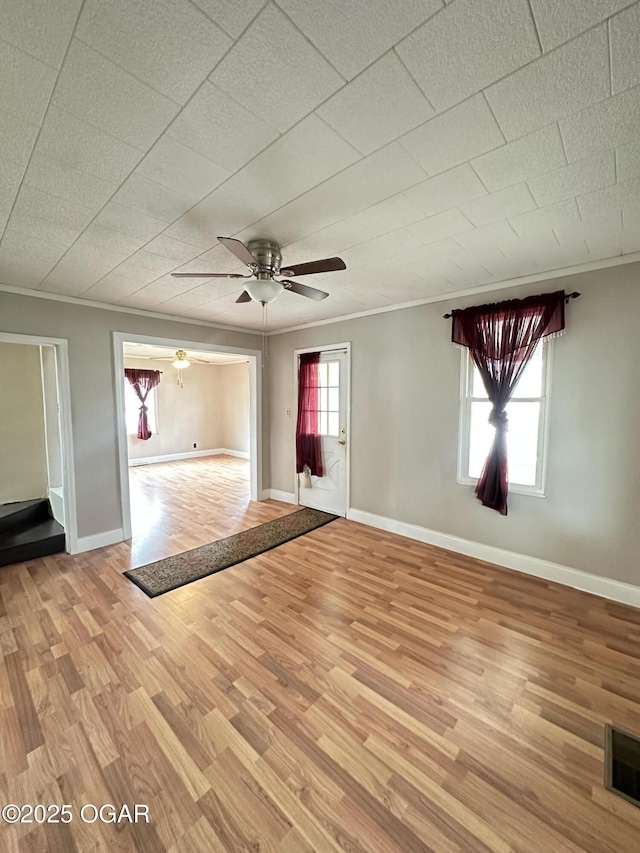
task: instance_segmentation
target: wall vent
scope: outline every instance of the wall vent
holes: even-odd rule
[[[605,788],[617,794],[640,808],[640,738],[607,724],[605,728]]]

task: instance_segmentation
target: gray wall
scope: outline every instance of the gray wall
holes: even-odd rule
[[[293,455],[295,418],[285,416],[294,401],[294,349],[352,341],[351,507],[635,584],[640,583],[640,333],[640,264],[634,264],[490,293],[325,325],[269,338],[271,488],[292,492],[294,488]],[[450,345],[450,322],[441,319],[447,309],[564,288],[584,294],[567,305],[567,334],[554,341],[550,403],[550,425],[546,498],[511,494],[507,518],[480,506],[471,487],[456,483],[460,372],[460,351]]]
[[[122,524],[117,464],[116,425],[112,343],[111,332],[116,331],[180,340],[232,346],[255,350],[261,349],[261,337],[257,335],[132,314],[89,307],[9,293],[0,292],[0,331],[18,334],[64,338],[68,339],[70,368],[76,494],[78,518],[78,536],[84,537],[120,528]]]
[[[42,380],[39,347],[20,344],[0,343],[0,504],[46,497],[48,489]]]

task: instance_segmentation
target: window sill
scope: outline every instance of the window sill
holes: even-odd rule
[[[509,484],[509,494],[516,494],[540,498],[546,498],[546,494],[543,490],[521,485],[513,484]],[[474,488],[477,484],[477,479],[469,478],[458,478],[457,483],[461,485],[473,486]]]

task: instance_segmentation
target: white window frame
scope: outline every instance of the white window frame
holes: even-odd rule
[[[154,418],[155,422],[150,428],[153,436],[159,435],[159,424],[158,405],[157,386],[154,386],[149,393],[147,399],[152,401]],[[130,430],[126,420],[127,412],[126,408],[127,396],[127,392],[129,389],[137,401],[138,412],[141,404],[127,378],[125,376],[124,381],[125,394],[124,392],[125,416],[125,420],[127,435],[137,437],[137,428]]]
[[[509,492],[519,494],[545,498],[546,494],[546,483],[549,425],[549,400],[551,385],[552,341],[542,340],[542,385],[540,397],[518,398],[522,402],[540,402],[536,474],[536,485],[524,485],[509,482]],[[475,398],[471,396],[473,379],[473,362],[466,347],[461,352],[460,408],[459,421],[458,459],[457,482],[462,485],[477,485],[478,479],[468,476],[471,418],[471,403],[487,398]]]

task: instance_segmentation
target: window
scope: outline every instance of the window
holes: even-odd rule
[[[319,434],[329,436],[339,436],[339,405],[340,361],[320,362],[318,366],[319,373],[318,377],[320,391],[319,400]]]
[[[138,422],[141,403],[129,381],[125,378],[124,382],[125,392],[125,413],[127,434],[136,436],[138,432]],[[157,434],[157,417],[156,394],[157,388],[152,388],[148,394],[146,401],[148,426],[153,435]]]
[[[513,396],[506,409],[509,423],[507,435],[509,485],[511,492],[543,495],[546,442],[547,393],[549,364],[549,343],[541,342],[524,371],[515,389]],[[491,406],[478,371],[466,348],[462,353],[461,412],[459,458],[459,482],[468,484],[477,482],[495,434],[495,429],[488,422]]]

